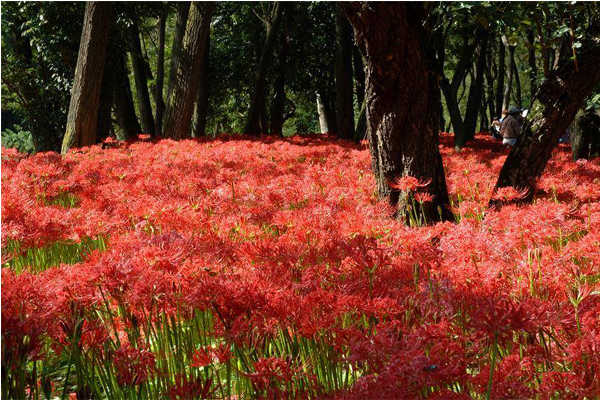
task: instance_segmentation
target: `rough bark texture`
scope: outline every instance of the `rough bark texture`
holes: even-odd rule
[[[208,54],[202,50],[206,42],[206,37],[209,33],[210,22],[215,6],[215,2],[192,2],[189,12],[188,20],[175,73],[172,91],[168,99],[163,137],[177,139],[190,137],[191,120],[200,82],[200,75],[198,71],[203,64],[202,56]]]
[[[187,1],[177,2],[177,14],[176,23],[171,55],[170,71],[167,94],[167,104],[170,104],[173,89],[177,80],[177,68],[179,64],[179,60],[184,36],[185,35],[191,2]]]
[[[495,101],[496,105],[496,117],[501,118],[503,109],[504,88],[505,76],[505,64],[506,66],[505,56],[506,50],[504,45],[502,39],[500,39],[498,49],[498,73],[497,80],[498,78]]]
[[[424,215],[428,222],[451,219],[452,215],[448,208],[449,203],[442,161],[438,148],[439,100],[439,89],[431,61],[426,53],[427,35],[422,25],[421,5],[412,3],[395,3],[343,2],[340,6],[354,27],[358,44],[366,62],[366,102],[368,133],[374,174],[376,178],[378,192],[381,197],[388,197],[393,206],[397,206],[397,217],[407,222],[411,205],[406,192],[392,191],[388,184],[399,177],[412,176],[430,183],[423,189],[434,196],[433,201],[424,203]]]
[[[102,81],[105,61],[106,49],[109,37],[109,29],[112,16],[112,2],[88,2],[86,6],[83,28],[80,44],[74,82],[71,97],[65,135],[62,146],[62,153],[66,153],[71,148],[87,146],[96,144],[96,132]]]
[[[266,84],[266,75],[269,62],[274,45],[278,28],[281,21],[285,5],[279,1],[274,3],[271,20],[267,22],[267,29],[265,42],[261,52],[258,69],[251,101],[251,105],[249,110],[246,124],[244,130],[244,134],[255,135],[259,135],[262,133],[268,133],[265,129],[266,123],[260,121],[266,119],[266,115],[261,115],[261,110],[265,110]]]
[[[131,57],[136,89],[136,93],[140,112],[142,126],[144,133],[155,136],[155,127],[152,109],[147,82],[148,78],[146,71],[146,63],[143,57],[138,26],[135,22],[130,28],[128,34],[130,53]]]
[[[505,45],[508,49],[508,62],[509,66],[508,71],[506,85],[504,89],[504,93],[503,97],[502,106],[503,109],[508,109],[510,105],[510,98],[512,91],[512,87],[514,72],[515,70],[514,65],[514,58],[515,46],[510,46],[506,40]]]
[[[519,72],[516,65],[514,57],[513,56],[512,63],[512,67],[514,79],[514,93],[513,97],[517,108],[522,108],[522,101],[521,84]]]
[[[517,140],[516,144],[512,149],[503,166],[496,184],[496,189],[509,186],[519,189],[528,189],[528,196],[524,199],[529,202],[533,198],[535,186],[535,180],[541,176],[551,155],[552,151],[575,117],[577,112],[591,92],[595,84],[600,81],[600,46],[578,56],[579,72],[576,72],[572,61],[566,63],[557,70],[553,71],[540,87],[531,109],[531,113],[522,133]]]
[[[364,100],[365,94],[365,76],[364,65],[361,53],[357,46],[353,46],[352,59],[353,57],[353,68],[355,84],[356,97],[358,105],[362,105]]]
[[[530,98],[533,99],[537,91],[537,67],[535,49],[535,38],[533,30],[529,29],[527,32],[528,50],[528,60],[530,69],[529,73],[530,83]]]
[[[100,142],[109,137],[111,125],[111,111],[113,99],[114,77],[114,73],[115,67],[114,63],[115,59],[115,55],[118,50],[115,47],[114,40],[110,37],[108,45],[106,59],[106,64],[104,69],[101,87],[100,104],[98,114],[96,138],[97,142]]]
[[[115,56],[114,69],[114,76],[113,103],[118,123],[123,131],[125,140],[131,140],[136,138],[136,136],[142,132],[142,130],[137,118],[134,105],[127,68],[124,51],[120,48]]]
[[[293,14],[293,10],[289,5],[283,16],[283,29],[280,38],[280,42],[278,52],[278,57],[277,74],[273,84],[273,97],[271,103],[271,134],[276,135],[283,136],[283,125],[285,121],[285,113],[286,95],[285,91],[286,71],[287,61],[290,51],[290,43],[289,28],[290,19]]]
[[[317,110],[319,118],[320,132],[324,134],[329,132],[328,119],[326,107],[325,103],[322,101],[321,97],[317,92],[316,97]]]
[[[352,46],[351,27],[347,19],[337,6],[335,15],[336,25],[335,68],[336,104],[336,133],[338,138],[345,139],[354,139],[354,133],[353,90],[352,67]]]
[[[166,21],[168,14],[164,12],[159,15],[159,38],[157,62],[155,97],[156,111],[156,135],[161,136],[162,134],[162,127],[165,105],[163,97],[164,79],[164,64],[165,42]]]
[[[595,155],[597,144],[600,140],[600,116],[592,109],[588,110],[579,110],[573,123],[570,128],[570,135],[572,148],[573,158],[575,161],[579,159],[590,159]]]
[[[210,36],[210,32],[206,36],[203,52],[206,52],[202,56],[202,64],[200,68],[200,80],[199,87],[194,107],[192,130],[192,136],[197,137],[204,136],[205,134],[209,103],[209,80]]]

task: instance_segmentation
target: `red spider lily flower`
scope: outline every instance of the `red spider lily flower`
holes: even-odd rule
[[[414,198],[417,202],[422,203],[431,202],[433,201],[435,196],[432,194],[425,192],[418,192],[414,194]]]
[[[212,357],[211,352],[208,352],[203,348],[200,349],[195,351],[193,355],[192,356],[192,361],[191,366],[194,367],[203,367],[212,364],[213,360]]]
[[[166,394],[170,400],[182,400],[196,398],[203,399],[201,400],[212,398],[213,393],[217,390],[217,387],[211,389],[213,380],[214,379],[210,378],[203,380],[201,376],[194,379],[190,379],[184,374],[177,374],[174,380],[174,384],[169,386]]]
[[[116,350],[113,361],[117,374],[118,383],[125,386],[135,386],[147,382],[150,374],[155,368],[155,359],[154,354],[146,350],[131,347],[129,343]]]
[[[233,357],[229,346],[224,344],[220,344],[217,348],[212,351],[213,357],[217,359],[220,363],[225,363]]]
[[[520,189],[516,189],[510,186],[506,187],[498,188],[492,197],[493,200],[498,200],[506,202],[516,201],[521,200],[527,197],[530,192],[529,188]]]
[[[419,188],[423,188],[429,185],[432,181],[431,179],[423,181],[416,178],[412,176],[404,176],[396,178],[393,182],[388,183],[390,187],[395,190],[405,192],[410,191],[414,191]]]

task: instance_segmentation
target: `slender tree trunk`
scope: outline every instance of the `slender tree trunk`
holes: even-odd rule
[[[355,83],[356,96],[358,105],[361,105],[361,111],[365,95],[365,75],[364,66],[361,54],[359,48],[355,45],[353,45],[352,48],[353,67]]]
[[[363,102],[362,102],[360,111],[357,123],[355,134],[355,142],[358,143],[366,137],[367,131],[366,104],[366,98],[363,98]]]
[[[506,108],[503,107],[505,75],[505,67],[506,63],[505,56],[505,47],[502,38],[500,38],[498,50],[498,71],[495,102],[496,104],[496,115],[499,119],[502,115],[502,111]]]
[[[577,113],[574,121],[570,128],[570,134],[573,158],[576,162],[579,159],[590,159],[594,154],[592,147],[594,140],[598,141],[600,138],[600,116],[595,113],[593,109],[587,110],[580,109]]]
[[[513,56],[512,62],[512,66],[514,78],[515,86],[515,91],[514,96],[517,108],[522,108],[522,99],[521,84],[520,77],[516,64],[514,57]]]
[[[465,117],[464,121],[465,129],[465,136],[462,138],[455,136],[455,147],[462,148],[467,141],[474,139],[477,122],[478,112],[481,108],[482,100],[484,77],[484,72],[486,67],[486,63],[488,40],[488,30],[484,30],[480,33],[481,37],[481,41],[478,58],[475,70],[475,77],[472,81],[469,92]]]
[[[137,22],[133,22],[128,33],[131,57],[139,108],[141,117],[142,128],[146,134],[155,135],[155,127],[152,109],[147,82],[148,78],[146,74],[146,63],[143,56]]]
[[[486,132],[489,127],[489,121],[487,115],[487,102],[486,95],[484,91],[483,90],[481,94],[482,98],[480,104],[480,118],[479,132],[484,132],[485,130]]]
[[[168,100],[163,137],[175,139],[186,138],[190,136],[191,120],[200,82],[200,74],[197,72],[203,63],[202,57],[208,55],[203,49],[210,27],[210,22],[215,6],[215,2],[192,2],[189,12],[189,16],[175,73],[177,78],[173,84],[172,93]]]
[[[486,88],[487,104],[489,115],[490,122],[495,116],[500,117],[495,114],[496,111],[494,101],[494,79],[491,70],[491,51],[488,51],[488,61],[486,65],[485,73],[486,77],[486,84],[487,82]]]
[[[170,72],[167,93],[167,105],[171,102],[172,93],[177,82],[181,78],[177,76],[177,70],[179,63],[182,45],[187,25],[187,24],[191,2],[187,1],[177,2],[177,14],[175,30],[172,48],[170,66]]]
[[[336,25],[335,68],[336,104],[336,133],[338,138],[345,139],[354,139],[354,133],[353,87],[352,80],[352,46],[351,27],[347,19],[337,6],[335,15]]]
[[[66,128],[62,146],[62,153],[66,153],[69,149],[92,145],[96,143],[96,130],[105,60],[106,50],[109,37],[109,31],[112,15],[112,2],[87,2],[80,45]]]
[[[249,111],[246,124],[243,133],[256,136],[266,132],[266,113],[264,113],[266,101],[266,74],[277,33],[278,28],[282,18],[285,4],[277,0],[273,7],[271,19],[267,24],[266,39],[262,49],[256,78]]]
[[[168,16],[168,12],[162,12],[159,16],[159,38],[157,62],[155,97],[156,109],[156,136],[162,136],[162,127],[165,105],[163,97],[164,77],[164,65],[165,43],[166,20]]]
[[[515,46],[511,46],[506,40],[505,46],[508,48],[509,57],[508,64],[509,64],[507,80],[506,85],[504,91],[502,106],[503,109],[508,109],[510,105],[510,99],[512,88],[513,79],[514,73],[514,58]]]
[[[319,118],[320,133],[324,134],[329,132],[328,121],[326,109],[325,105],[321,99],[320,93],[316,93],[316,98],[317,110]]]
[[[114,70],[115,75],[113,92],[113,102],[118,123],[123,131],[125,140],[131,140],[136,138],[142,131],[136,115],[127,68],[124,51],[119,48],[115,55]]]
[[[537,90],[537,80],[538,82],[537,73],[538,75],[537,68],[535,48],[535,38],[533,30],[529,29],[527,32],[528,48],[528,60],[530,69],[529,73],[530,83],[530,98],[533,99]]]
[[[290,51],[289,25],[293,10],[291,5],[284,11],[283,20],[283,29],[280,38],[280,42],[278,52],[278,59],[277,74],[273,86],[273,97],[271,103],[271,134],[276,135],[283,136],[283,125],[285,121],[285,109],[286,99],[285,86],[287,61]]]
[[[203,47],[202,64],[200,68],[200,81],[197,96],[194,107],[192,130],[192,137],[199,137],[205,135],[209,104],[209,83],[210,51],[210,32],[206,36],[204,47]]]
[[[551,155],[552,151],[575,117],[578,110],[583,106],[584,102],[600,79],[600,46],[578,56],[579,73],[575,71],[573,61],[569,61],[557,70],[553,71],[540,87],[534,101],[523,132],[509,154],[502,168],[496,185],[496,189],[509,186],[519,189],[528,189],[525,201],[531,201],[534,194],[535,180],[541,176]]]
[[[107,45],[106,63],[103,73],[101,88],[99,112],[98,113],[96,139],[98,143],[109,137],[112,123],[111,114],[113,99],[113,94],[115,82],[114,76],[115,66],[115,56],[118,50],[114,42],[113,38],[109,38],[109,42]]]
[[[549,73],[549,62],[548,51],[547,46],[544,40],[544,37],[542,33],[540,24],[538,18],[536,18],[536,22],[537,34],[538,37],[540,42],[542,59],[543,65],[543,69],[544,77],[547,77]],[[537,86],[536,84],[536,88],[537,90]]]
[[[366,72],[367,122],[373,168],[379,195],[388,198],[397,208],[396,216],[408,223],[411,213],[425,217],[427,222],[452,219],[442,161],[438,148],[439,114],[439,89],[435,72],[430,70],[434,56],[427,54],[427,34],[424,30],[420,15],[421,5],[410,3],[395,3],[345,2],[340,5],[355,29],[358,43],[367,65]],[[428,183],[422,190],[434,196],[431,202],[424,202],[422,208],[412,209],[409,193],[391,190],[389,184],[399,177],[411,176]]]

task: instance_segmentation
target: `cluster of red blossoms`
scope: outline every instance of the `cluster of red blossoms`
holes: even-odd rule
[[[478,136],[470,148],[454,153],[449,135],[442,134],[441,150],[456,221],[425,227],[407,227],[390,218],[389,204],[377,197],[366,143],[356,145],[320,135],[285,139],[233,137],[179,141],[140,141],[102,149],[99,145],[66,154],[43,153],[28,157],[2,148],[2,396],[54,396],[171,398],[247,396],[256,397],[439,398],[592,398],[600,395],[600,161],[573,162],[568,147],[561,145],[554,153],[530,205],[510,205],[490,210],[487,206],[507,151],[487,137]],[[80,252],[78,244],[102,241],[103,247]],[[524,196],[507,188],[496,195],[505,200]],[[401,187],[422,185],[405,179],[392,184]],[[60,252],[69,252],[75,261],[67,264]]]

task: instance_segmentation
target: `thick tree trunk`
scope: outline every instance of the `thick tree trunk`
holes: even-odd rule
[[[351,27],[347,19],[337,6],[335,15],[336,25],[335,68],[336,104],[336,134],[338,138],[345,139],[353,139],[354,135],[353,89],[352,72],[352,46]]]
[[[439,89],[436,75],[432,69],[432,62],[427,53],[427,34],[424,30],[420,15],[421,5],[410,3],[396,3],[344,2],[341,7],[354,27],[358,43],[366,63],[366,74],[367,120],[373,168],[379,196],[388,198],[397,209],[396,216],[408,223],[411,213],[425,217],[427,222],[452,219],[442,161],[438,148],[439,108]],[[405,191],[392,191],[389,185],[397,178],[412,176],[428,184],[421,189],[433,196],[432,201],[423,202],[423,208],[413,209],[409,193]]]
[[[187,1],[177,2],[177,14],[175,30],[172,48],[170,66],[170,72],[167,93],[167,105],[171,102],[172,91],[174,90],[175,85],[179,78],[177,75],[177,70],[179,63],[182,45],[187,25],[187,24],[191,2]]]
[[[511,46],[506,40],[505,45],[508,49],[508,62],[509,66],[508,71],[506,84],[503,97],[502,106],[503,109],[508,109],[510,105],[510,98],[512,90],[512,86],[514,73],[514,58],[515,46]]]
[[[115,75],[113,92],[113,102],[118,123],[123,131],[125,140],[131,140],[136,138],[142,131],[136,115],[127,68],[124,51],[119,48],[115,55],[114,70]]]
[[[455,147],[459,149],[463,147],[466,143],[466,142],[474,139],[478,116],[478,112],[481,108],[484,78],[484,73],[486,66],[486,61],[488,41],[488,37],[489,35],[487,29],[480,33],[481,37],[481,42],[479,50],[479,55],[476,67],[475,75],[475,79],[471,82],[467,104],[466,113],[464,121],[465,129],[465,136],[461,138],[462,137],[455,136]]]
[[[80,45],[65,134],[62,146],[62,153],[66,153],[70,148],[74,148],[92,145],[96,143],[96,132],[102,82],[105,61],[106,49],[109,37],[109,28],[112,16],[112,2],[87,2]]]
[[[365,139],[367,132],[366,105],[366,98],[364,98],[361,107],[360,112],[357,123],[355,134],[355,143],[359,143],[360,141]]]
[[[579,159],[590,159],[594,154],[592,147],[593,147],[594,142],[600,140],[600,117],[595,113],[593,109],[587,110],[582,110],[578,111],[574,121],[570,128],[570,135],[573,157],[576,162]]]
[[[569,61],[557,70],[553,71],[540,87],[532,106],[530,115],[522,133],[507,158],[502,168],[496,185],[496,189],[509,186],[519,189],[528,189],[528,194],[524,200],[531,201],[534,194],[535,180],[541,176],[551,155],[552,151],[593,89],[594,85],[600,81],[600,46],[578,56],[579,73],[575,71],[573,62]]]
[[[290,19],[293,14],[293,10],[290,5],[284,12],[283,19],[283,29],[280,38],[280,42],[278,52],[278,59],[277,74],[273,84],[273,97],[271,103],[271,134],[276,135],[283,136],[283,125],[285,121],[285,109],[286,99],[285,86],[287,61],[290,51],[290,43],[289,28]]]
[[[164,63],[165,45],[166,21],[168,16],[168,12],[162,12],[159,16],[159,38],[157,62],[155,97],[156,111],[156,136],[162,136],[162,127],[165,105],[163,96],[164,78]]]
[[[496,116],[501,119],[502,116],[503,106],[505,75],[506,74],[505,69],[506,63],[505,56],[506,50],[502,39],[501,37],[499,41],[498,52],[498,74],[497,78],[498,80],[496,88],[496,96],[495,100],[496,106]]]
[[[206,36],[203,52],[202,58],[203,60],[200,69],[200,81],[197,96],[194,107],[192,130],[192,137],[199,137],[205,135],[209,104],[209,88],[210,44],[210,32]]]
[[[129,44],[136,89],[137,98],[141,117],[141,122],[144,133],[155,136],[155,127],[152,109],[147,82],[148,78],[146,72],[146,63],[143,56],[137,22],[134,22],[131,26],[128,33]]]
[[[215,2],[192,2],[179,57],[175,72],[176,79],[173,84],[171,95],[169,96],[165,118],[165,123],[163,137],[177,139],[190,137],[191,120],[200,82],[200,74],[197,72],[203,63],[202,56],[208,55],[203,50],[210,27],[210,22],[215,6]]]
[[[537,89],[537,80],[538,82],[537,73],[538,75],[537,68],[535,48],[535,38],[533,30],[529,29],[527,32],[528,50],[528,60],[530,69],[529,73],[530,85],[530,98],[533,99],[536,93]]]
[[[262,49],[256,78],[249,111],[246,124],[243,133],[256,136],[266,132],[266,112],[264,114],[266,101],[266,74],[277,33],[278,28],[281,21],[285,5],[284,3],[278,1],[274,3],[271,19],[267,24],[267,29],[265,42]]]

